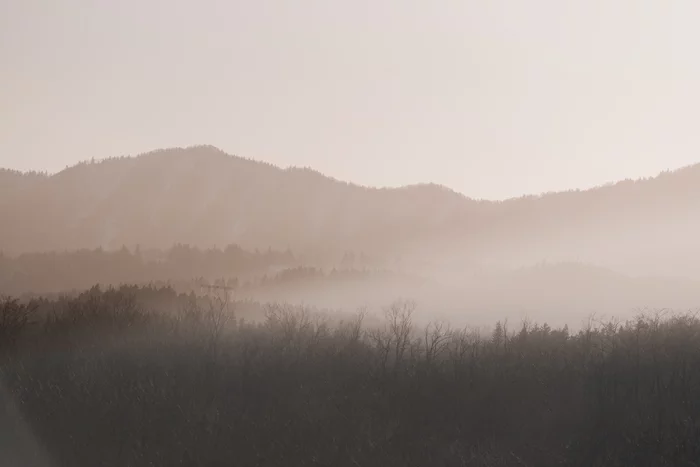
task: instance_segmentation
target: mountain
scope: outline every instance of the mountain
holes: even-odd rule
[[[384,247],[402,228],[408,239],[442,226],[454,215],[467,216],[478,204],[444,188],[433,185],[417,186],[394,190],[364,188],[328,178],[312,170],[294,168],[285,170],[266,164],[228,155],[212,147],[200,147],[156,151],[133,158],[119,158],[90,163],[82,163],[51,176],[25,178],[22,174],[6,171],[2,176],[10,181],[3,183],[3,201],[0,207],[3,218],[12,220],[0,235],[0,242],[6,252],[104,247],[109,248],[139,244],[144,247],[169,247],[176,242],[206,247],[233,243],[252,248],[278,247],[282,248],[339,250],[359,245]]]
[[[0,246],[7,255],[24,252],[103,247],[108,249],[139,245],[145,248],[168,248],[177,243],[209,247],[235,243],[246,249],[288,249],[309,258],[338,257],[347,251],[360,251],[392,261],[401,258],[405,267],[416,265],[444,270],[447,264],[455,268],[493,266],[523,266],[545,260],[570,260],[594,263],[630,272],[700,276],[700,164],[642,180],[628,180],[595,189],[544,194],[497,202],[471,199],[434,183],[393,189],[368,188],[332,179],[308,168],[284,168],[229,155],[209,145],[156,151],[134,157],[115,158],[78,164],[54,175],[0,171]]]

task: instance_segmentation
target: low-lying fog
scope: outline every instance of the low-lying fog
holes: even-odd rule
[[[670,279],[647,277],[630,277],[605,269],[574,263],[557,263],[510,270],[456,273],[444,281],[425,276],[385,272],[338,279],[323,277],[292,280],[283,284],[274,284],[240,292],[240,297],[266,301],[280,301],[326,308],[351,310],[365,306],[371,311],[377,312],[397,298],[412,300],[416,303],[416,320],[444,319],[455,325],[487,326],[498,320],[507,320],[512,323],[526,319],[555,326],[577,327],[593,315],[600,319],[630,319],[640,312],[665,310],[684,311],[692,310],[700,305],[700,282],[689,279]]]
[[[53,293],[87,289],[96,284],[188,284],[226,279],[235,285],[235,295],[260,301],[285,301],[348,311],[363,306],[375,311],[399,298],[415,300],[419,319],[447,319],[456,324],[492,324],[497,320],[546,322],[552,326],[576,326],[591,316],[626,319],[643,310],[671,309],[685,312],[700,305],[700,164],[648,179],[622,182],[585,191],[574,190],[498,201],[477,201],[438,185],[418,185],[395,189],[368,188],[339,181],[308,169],[285,169],[229,155],[210,146],[162,150],[132,158],[119,158],[77,165],[54,175],[0,172],[0,219],[14,219],[0,230],[0,294]]]

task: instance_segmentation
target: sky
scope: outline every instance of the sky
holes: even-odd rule
[[[595,186],[620,179],[653,176],[658,172],[700,162],[700,141],[697,126],[700,109],[699,2],[695,0],[486,0],[295,0],[61,0],[0,0],[0,167],[55,172],[84,159],[137,154],[160,148],[209,144],[227,152],[284,166],[308,166],[337,178],[372,186],[397,186],[422,182],[440,183],[474,198],[500,199],[534,193]]]

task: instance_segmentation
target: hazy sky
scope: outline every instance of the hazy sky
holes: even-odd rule
[[[454,0],[288,1],[197,0],[0,0],[0,167],[56,171],[79,160],[137,153],[164,147],[212,144],[228,152],[283,165],[307,165],[336,177],[370,185],[396,185],[434,181],[476,197],[501,198],[527,193],[589,186],[627,177],[636,178],[700,161],[699,117],[700,105],[700,62],[698,58],[700,3],[696,0]]]

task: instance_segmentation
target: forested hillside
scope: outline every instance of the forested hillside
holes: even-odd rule
[[[457,258],[462,264],[492,263],[522,266],[544,260],[577,260],[637,272],[700,276],[695,259],[700,253],[700,214],[700,164],[644,180],[629,180],[596,189],[530,196],[499,202],[475,200],[433,184],[391,189],[366,188],[332,179],[310,169],[286,169],[230,155],[208,145],[183,149],[161,150],[141,155],[79,164],[54,175],[5,171],[0,174],[0,215],[3,220],[0,243],[5,254],[98,247],[117,249],[121,247],[168,248],[177,242],[207,248],[235,243],[249,249],[293,249],[296,253],[321,257],[355,249],[393,261],[397,256],[442,262]]]

